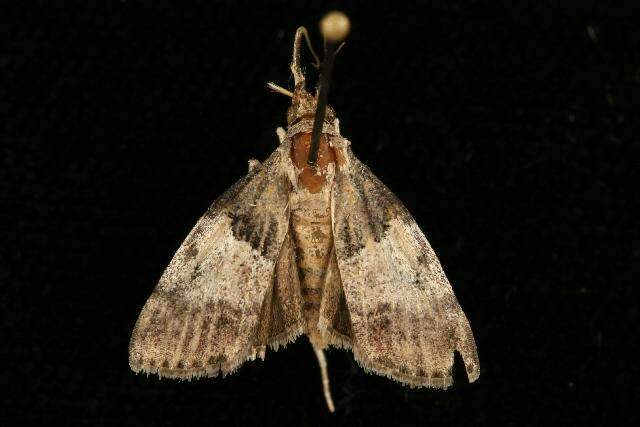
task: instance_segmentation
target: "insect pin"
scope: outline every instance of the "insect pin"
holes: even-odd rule
[[[326,42],[317,96],[308,93],[300,64],[300,50],[303,37],[319,65],[304,26],[295,33],[291,68],[295,85],[293,92],[269,82],[268,87],[293,99],[287,113],[287,129],[277,128],[280,144],[265,162],[249,161],[249,172],[216,200],[193,228],[174,256],[142,310],[132,334],[129,348],[130,366],[136,372],[157,373],[160,377],[185,378],[231,374],[248,359],[264,358],[267,346],[274,350],[306,334],[319,361],[326,404],[334,412],[323,350],[330,346],[350,349],[357,362],[368,372],[383,375],[413,387],[446,388],[452,384],[452,369],[456,350],[462,356],[469,381],[475,381],[481,372],[472,330],[427,239],[403,204],[351,151],[350,142],[341,135],[336,114],[327,103],[333,60],[349,30],[349,19],[341,12],[331,12],[321,20],[321,30]]]

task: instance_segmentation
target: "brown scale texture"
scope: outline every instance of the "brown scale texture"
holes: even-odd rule
[[[247,359],[264,356],[266,347],[278,348],[305,332],[317,347],[335,346],[350,348],[358,362],[366,369],[412,386],[448,387],[452,381],[451,371],[455,351],[461,353],[470,381],[479,376],[479,363],[471,328],[428,241],[404,206],[352,153],[347,142],[338,133],[322,135],[318,170],[307,166],[311,123],[303,123],[298,133],[284,138],[281,145],[263,165],[254,165],[248,174],[212,205],[180,247],[142,311],[130,341],[130,364],[134,370],[181,378],[232,372]]]
[[[448,387],[452,382],[453,355],[457,351],[462,355],[469,379],[473,382],[479,375],[479,362],[471,329],[436,256],[424,235],[404,206],[371,172],[368,168],[356,159],[346,147],[342,152],[347,160],[345,167],[338,170],[332,187],[332,202],[335,252],[341,280],[351,321],[352,347],[355,356],[366,369],[385,375],[413,386]]]
[[[200,220],[178,250],[143,309],[132,334],[129,351],[131,367],[135,370],[156,373],[162,376],[183,378],[232,372],[247,359],[264,355],[265,346],[283,344],[300,334],[303,328],[302,309],[295,265],[295,249],[289,232],[288,205],[291,186],[283,172],[290,163],[288,146],[283,145],[261,166],[256,167],[215,202]]]

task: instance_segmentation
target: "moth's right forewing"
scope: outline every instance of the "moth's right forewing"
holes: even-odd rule
[[[347,148],[342,151],[347,162],[336,174],[332,195],[334,242],[337,262],[351,322],[351,345],[355,356],[365,368],[414,386],[447,387],[452,383],[451,371],[455,350],[462,354],[470,381],[475,380],[479,374],[479,363],[474,340],[468,321],[459,304],[436,256],[423,233],[403,205]]]
[[[264,301],[273,285],[275,267],[289,227],[288,197],[290,188],[284,172],[286,166],[287,146],[283,143],[263,165],[255,168],[217,200],[198,222],[176,253],[141,312],[130,341],[130,364],[133,370],[157,373],[162,376],[185,378],[231,372],[247,359],[264,352],[264,343],[258,335],[258,323]]]

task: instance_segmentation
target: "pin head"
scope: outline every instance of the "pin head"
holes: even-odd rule
[[[348,17],[343,13],[339,11],[333,11],[326,14],[320,22],[320,31],[329,43],[338,43],[343,41],[347,36],[350,30],[350,22]]]

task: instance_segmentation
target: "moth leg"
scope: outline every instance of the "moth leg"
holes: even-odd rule
[[[327,406],[330,412],[335,412],[335,409],[331,394],[330,386],[329,381],[329,377],[327,371],[327,362],[324,353],[322,349],[312,344],[315,353],[318,360],[319,365],[321,372],[322,382],[324,395]]]
[[[276,129],[276,133],[281,144],[284,142],[286,135],[286,131],[281,127],[279,127]]]
[[[293,98],[293,92],[290,91],[272,82],[267,82],[267,87],[274,92],[277,93]]]

